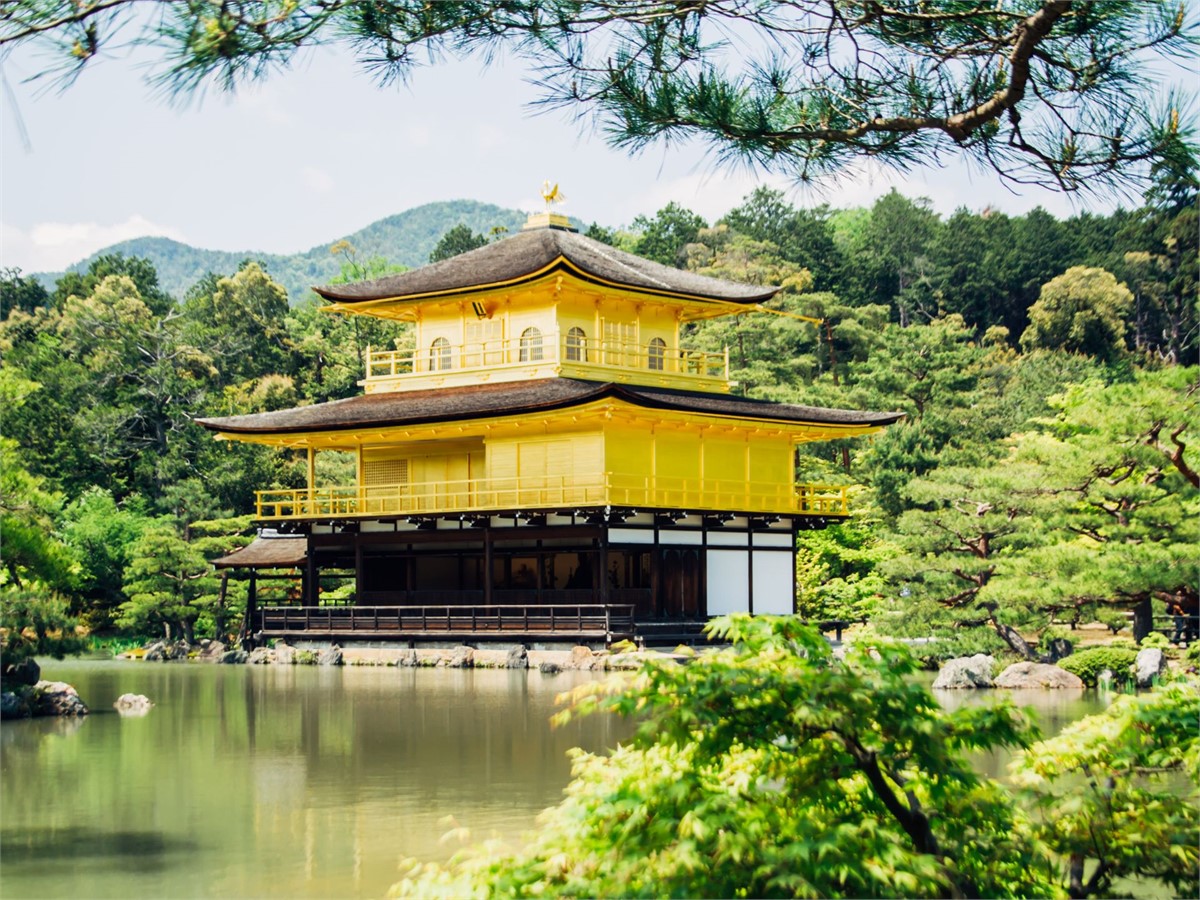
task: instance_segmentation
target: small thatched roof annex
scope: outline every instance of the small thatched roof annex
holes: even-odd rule
[[[300,567],[305,564],[307,552],[307,539],[303,537],[256,537],[251,544],[232,553],[212,561],[216,569],[276,569]]]

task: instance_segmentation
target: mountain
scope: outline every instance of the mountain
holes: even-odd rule
[[[377,221],[352,234],[332,238],[306,251],[290,255],[272,254],[248,250],[232,252],[201,249],[164,237],[144,237],[123,241],[105,248],[68,268],[73,271],[84,271],[98,257],[109,253],[148,258],[157,269],[161,286],[178,299],[208,272],[224,275],[235,273],[243,260],[258,260],[270,274],[286,288],[293,304],[305,299],[311,286],[327,283],[340,272],[339,260],[330,253],[329,247],[342,239],[353,245],[360,260],[380,256],[393,263],[414,267],[426,264],[430,254],[443,234],[460,223],[485,236],[494,228],[505,228],[511,232],[518,231],[527,218],[525,213],[471,200],[457,200],[426,204]],[[62,273],[36,273],[36,277],[50,290]]]

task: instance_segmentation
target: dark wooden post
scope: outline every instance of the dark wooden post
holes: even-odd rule
[[[252,567],[249,571],[247,594],[246,619],[244,649],[248,650],[253,649],[255,644],[254,637],[256,630],[257,619],[256,570]]]
[[[353,534],[354,544],[355,589],[355,604],[359,606],[363,606],[364,575],[363,566],[363,546],[360,533]]]
[[[229,636],[225,634],[225,609],[227,593],[227,587],[229,574],[227,569],[222,570],[216,606],[215,615],[214,639],[223,642]]]
[[[493,578],[492,537],[490,520],[484,527],[483,532],[484,548],[483,599],[484,605],[491,605],[493,601]]]

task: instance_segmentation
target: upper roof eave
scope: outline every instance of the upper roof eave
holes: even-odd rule
[[[542,229],[522,233],[457,256],[399,274],[356,284],[313,287],[315,292],[334,303],[351,305],[427,300],[447,296],[460,296],[529,283],[558,271],[566,271],[582,279],[605,286],[681,299],[746,304],[762,302],[779,291],[775,286],[747,285],[716,279],[653,262],[577,234],[553,229]]]

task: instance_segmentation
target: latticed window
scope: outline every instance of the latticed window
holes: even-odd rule
[[[648,369],[660,371],[664,369],[666,349],[666,344],[664,340],[660,338],[654,338],[649,342],[648,353]]]
[[[519,341],[519,362],[539,361],[543,359],[543,342],[542,335],[539,329],[535,327],[528,327],[521,333]]]
[[[566,358],[568,361],[587,362],[587,355],[586,335],[582,328],[573,327],[568,330],[566,341]]]
[[[409,481],[409,459],[391,459],[364,460],[362,467],[362,485],[367,488],[380,487],[405,486]]]
[[[433,371],[447,370],[451,368],[451,346],[449,342],[446,338],[438,338],[433,341],[430,351],[430,369]]]

